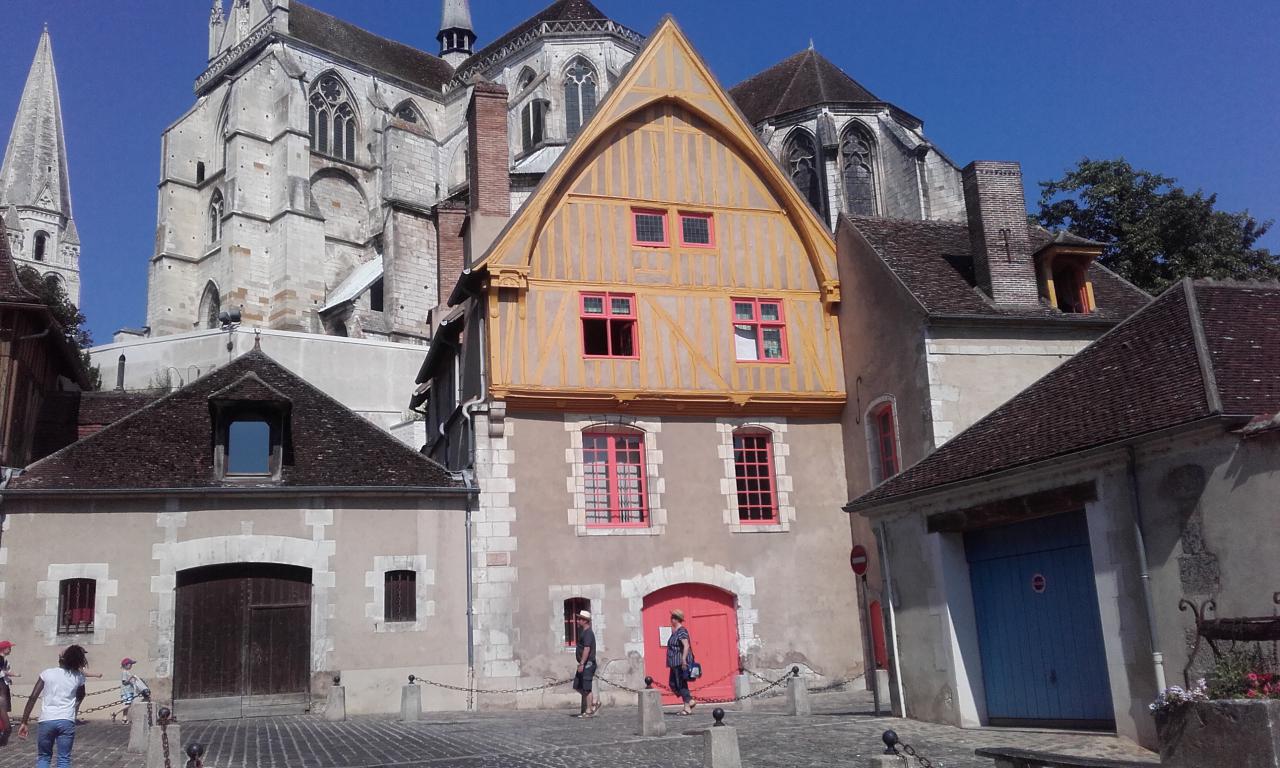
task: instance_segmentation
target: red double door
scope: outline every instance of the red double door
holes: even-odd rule
[[[693,652],[703,671],[702,679],[692,682],[691,690],[696,700],[733,697],[733,678],[738,668],[738,640],[735,597],[729,593],[706,584],[687,583],[668,587],[650,594],[644,600],[642,618],[646,674],[665,687],[668,681],[668,670],[666,666],[666,643],[670,636],[670,613],[678,608],[684,612]],[[679,698],[666,692],[663,703],[677,703]]]

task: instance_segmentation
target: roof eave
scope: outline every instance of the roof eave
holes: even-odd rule
[[[40,489],[8,488],[0,491],[0,500],[55,498],[102,498],[176,496],[184,497],[218,495],[231,495],[244,497],[294,495],[392,496],[418,496],[425,495],[458,496],[475,495],[479,490],[465,485],[446,486],[300,486],[281,485],[276,487],[251,486],[190,486],[167,488],[46,488]]]

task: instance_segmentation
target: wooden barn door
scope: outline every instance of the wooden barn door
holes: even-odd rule
[[[310,672],[310,627],[311,575],[309,569],[273,564],[229,564],[192,569],[178,573],[175,618],[174,695],[177,713],[185,719],[213,719],[302,712],[307,708]]]
[[[733,697],[733,676],[737,672],[739,660],[735,597],[729,593],[704,584],[687,583],[671,586],[650,594],[644,600],[642,618],[644,638],[645,673],[663,686],[667,686],[666,643],[670,635],[670,612],[675,609],[683,609],[694,655],[703,668],[703,678],[693,682],[690,688],[695,699]],[[678,703],[678,697],[664,692],[663,703]]]

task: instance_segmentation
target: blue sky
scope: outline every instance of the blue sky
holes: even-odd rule
[[[1138,166],[1176,177],[1184,186],[1218,192],[1221,208],[1249,211],[1261,219],[1280,218],[1280,4],[1272,0],[1070,0],[1002,0],[865,2],[819,0],[782,6],[767,0],[594,1],[614,19],[647,34],[665,12],[673,13],[723,84],[729,86],[814,42],[816,48],[878,96],[924,119],[927,135],[960,165],[974,159],[1010,159],[1022,162],[1029,197],[1035,201],[1037,181],[1058,177],[1081,157],[1124,157]],[[0,31],[0,132],[7,136],[43,22],[50,25],[63,102],[75,213],[83,244],[83,307],[95,340],[106,343],[115,329],[145,321],[146,266],[153,249],[161,131],[193,104],[192,83],[206,63],[208,0],[17,0],[6,8]],[[385,35],[434,52],[440,4],[437,0],[311,0],[310,4]],[[480,46],[536,11],[551,0],[472,0]],[[1280,251],[1280,231],[1272,231],[1262,244]]]

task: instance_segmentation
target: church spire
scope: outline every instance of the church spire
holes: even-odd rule
[[[54,65],[49,31],[46,26],[42,33],[23,91],[0,170],[0,211],[8,228],[14,260],[20,265],[29,265],[48,275],[56,273],[73,302],[79,304],[79,237],[73,220],[66,147],[57,77]]]
[[[442,11],[441,26],[437,38],[440,43],[440,56],[455,68],[472,55],[474,43],[476,39],[472,24],[468,0],[442,0]]]

